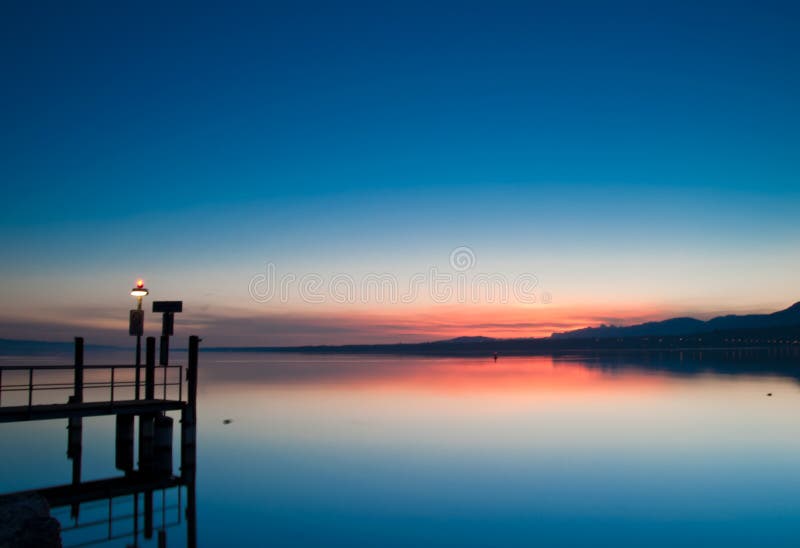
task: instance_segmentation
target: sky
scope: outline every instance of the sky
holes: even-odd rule
[[[126,344],[130,287],[142,277],[151,293],[145,300],[147,332],[156,336],[160,324],[150,309],[152,300],[184,300],[175,335],[200,334],[209,345],[277,345],[423,341],[462,335],[532,336],[603,323],[627,324],[679,315],[697,316],[778,310],[798,301],[800,167],[800,7],[796,2],[332,2],[132,3],[9,2],[0,7],[0,179],[4,188],[0,221],[0,338],[66,340],[81,334],[89,342]]]

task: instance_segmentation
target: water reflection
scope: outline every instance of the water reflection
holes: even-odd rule
[[[338,542],[352,545],[511,546],[649,546],[700,545],[761,546],[765,538],[774,546],[795,546],[800,539],[793,524],[800,518],[796,496],[800,480],[794,464],[800,448],[796,433],[799,395],[795,363],[779,356],[719,355],[607,355],[516,357],[454,358],[222,354],[205,354],[201,386],[203,497],[199,533],[210,545],[227,540],[253,542],[252,522],[266,541],[276,545],[326,546]],[[229,531],[202,525],[213,515],[235,526]],[[224,475],[229,466],[248,471],[241,479]]]
[[[672,375],[722,374],[729,375],[772,375],[800,380],[800,354],[795,350],[702,350],[659,352],[605,352],[567,353],[539,356],[509,356],[495,362],[492,357],[441,357],[344,355],[296,354],[233,352],[203,354],[208,366],[201,374],[215,382],[258,382],[272,384],[373,384],[424,381],[448,380],[456,383],[460,380],[483,379],[483,383],[502,383],[510,378],[529,384],[534,383],[535,377],[546,376],[553,378],[577,373],[573,368],[554,372],[553,367],[576,365],[579,369],[599,370],[606,373],[623,370],[648,376],[655,371]]]
[[[591,368],[598,368],[605,372],[612,372],[622,370],[660,372],[672,375],[688,376],[710,374],[740,376],[748,375],[786,377],[800,382],[800,349],[789,347],[784,348],[760,349],[714,349],[658,352],[608,352],[588,353],[557,356],[556,361],[575,361]]]
[[[771,353],[704,353],[600,354],[486,358],[458,358],[232,353],[202,353],[199,382],[196,531],[198,545],[349,546],[676,546],[800,546],[796,524],[800,516],[800,474],[795,463],[800,452],[800,387],[796,357]],[[113,461],[113,448],[84,460],[84,474],[97,479]],[[114,431],[116,424],[87,421],[83,426],[86,442]],[[156,493],[154,526],[157,532],[162,511],[170,520],[178,495],[168,495],[164,504]],[[38,472],[10,445],[7,461],[32,480]],[[183,524],[166,539],[171,547],[188,543]],[[135,509],[130,495],[127,503],[112,503],[113,515],[128,515]],[[0,486],[23,482],[0,471]],[[63,424],[56,434],[63,445]]]

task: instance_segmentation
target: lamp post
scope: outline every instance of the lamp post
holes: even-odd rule
[[[136,335],[135,376],[135,399],[139,400],[140,394],[140,376],[141,354],[141,338],[143,334],[144,311],[142,307],[142,299],[150,293],[144,286],[144,281],[139,279],[129,293],[137,299],[137,308],[130,311],[130,320],[129,335]]]

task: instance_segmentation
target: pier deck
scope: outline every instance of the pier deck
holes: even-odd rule
[[[111,402],[107,401],[53,404],[26,406],[28,405],[0,407],[0,423],[37,420],[45,420],[110,415],[155,413],[164,411],[181,410],[186,407],[186,402],[175,400],[149,399],[145,400],[123,400]]]

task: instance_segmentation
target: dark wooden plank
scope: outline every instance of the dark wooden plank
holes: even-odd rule
[[[147,400],[127,400],[111,402],[87,402],[25,406],[18,406],[0,407],[0,423],[33,420],[44,420],[108,415],[154,413],[162,411],[181,410],[186,406],[185,402],[174,400],[162,400],[151,399]]]

